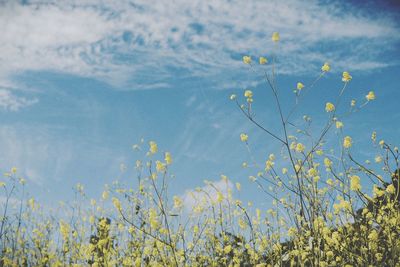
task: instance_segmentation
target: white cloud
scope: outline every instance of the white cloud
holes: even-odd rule
[[[22,108],[32,105],[38,102],[38,98],[28,99],[24,97],[20,97],[14,94],[9,90],[4,89],[0,89],[0,108],[2,108],[5,110],[13,111],[17,111]]]
[[[219,191],[222,194],[224,198],[228,198],[229,192],[233,193],[232,192],[234,187],[231,181],[222,179],[215,182],[207,182],[207,184],[194,190],[187,190],[182,197],[185,209],[189,212],[193,210],[194,207],[200,204],[205,208],[211,205],[217,201]]]
[[[173,1],[141,0],[131,3],[127,1],[33,1],[28,5],[13,3],[0,5],[0,26],[3,30],[0,45],[0,83],[7,83],[14,75],[27,70],[39,71],[44,70],[70,73],[98,79],[119,87],[140,88],[154,88],[167,87],[176,73],[172,69],[180,68],[183,78],[193,76],[213,79],[218,87],[229,82],[221,78],[221,74],[228,72],[235,74],[240,63],[238,59],[243,53],[271,55],[272,44],[270,40],[271,31],[280,31],[282,43],[279,53],[282,62],[291,62],[280,67],[283,73],[292,73],[300,68],[318,65],[327,60],[338,63],[337,67],[352,70],[365,70],[381,68],[393,63],[384,62],[379,53],[394,47],[398,43],[400,34],[395,22],[388,17],[370,18],[335,4],[320,5],[318,1],[277,1],[193,1],[177,0]]]

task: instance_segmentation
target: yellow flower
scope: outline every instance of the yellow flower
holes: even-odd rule
[[[383,196],[385,192],[378,187],[379,186],[374,185],[373,188],[373,190],[374,196],[379,197]]]
[[[109,192],[107,191],[103,191],[102,196],[102,197],[104,200],[108,199],[109,195]]]
[[[287,174],[288,170],[287,168],[282,168],[282,174],[285,174],[283,175]]]
[[[385,143],[385,141],[384,140],[380,140],[379,143],[380,146],[383,147]]]
[[[16,174],[17,170],[17,168],[16,167],[12,167],[11,169],[11,173]]]
[[[243,62],[246,64],[250,64],[251,62],[251,57],[249,56],[243,56]]]
[[[365,96],[368,102],[369,101],[375,100],[375,95],[373,91],[371,91]]]
[[[300,82],[297,83],[297,88],[298,90],[302,90],[304,88],[304,84]]]
[[[325,167],[330,168],[332,166],[332,162],[329,158],[325,158],[324,161],[324,163]]]
[[[375,162],[378,163],[382,162],[382,157],[378,155],[378,156],[375,157]]]
[[[386,188],[386,192],[388,192],[390,194],[394,194],[396,191],[396,189],[394,185],[392,184],[391,184]]]
[[[235,100],[236,99],[236,95],[234,94],[233,93],[230,97],[230,100]]]
[[[371,138],[374,142],[376,141],[376,137],[377,133],[374,131],[373,133],[372,131]]]
[[[350,148],[352,145],[352,138],[350,136],[346,136],[344,139],[343,143],[343,147],[346,148]]]
[[[247,142],[248,140],[248,135],[243,133],[241,134],[240,135],[240,140],[243,142]]]
[[[321,69],[323,72],[328,72],[330,70],[330,66],[329,63],[325,62]]]
[[[177,208],[178,209],[182,207],[183,206],[183,202],[182,199],[177,196],[174,196],[173,198],[174,204],[174,208]]]
[[[259,64],[262,65],[266,64],[268,61],[265,57],[260,57],[259,60]]]
[[[61,235],[62,235],[64,241],[66,241],[68,238],[70,230],[70,225],[62,221],[60,221],[59,226]]]
[[[170,152],[166,152],[165,155],[165,161],[167,165],[173,164],[172,163],[172,157]]]
[[[250,90],[246,90],[244,94],[245,97],[248,98],[252,98],[253,96],[253,92]]]
[[[153,141],[151,141],[149,142],[150,148],[149,150],[151,154],[153,154],[157,153],[158,149],[158,148],[157,144]]]
[[[229,254],[230,253],[232,249],[231,245],[228,245],[224,247],[224,252],[225,254]]]
[[[344,124],[340,121],[336,121],[336,128],[338,129],[343,128]]]
[[[376,230],[372,230],[370,234],[368,235],[368,239],[372,240],[370,241],[374,241],[378,240],[378,236],[379,237],[377,232]]]
[[[280,40],[280,37],[278,32],[273,32],[272,37],[272,41],[277,42]]]
[[[241,189],[241,184],[238,182],[237,181],[236,186],[237,190],[240,191]]]
[[[304,151],[305,150],[305,146],[301,143],[298,143],[295,148],[296,151],[300,153]]]
[[[353,191],[361,190],[360,177],[356,175],[354,175],[350,177],[350,189]]]
[[[325,108],[326,112],[331,112],[335,110],[335,107],[332,103],[328,102],[327,104],[326,102],[326,107]]]
[[[165,165],[161,162],[160,161],[156,161],[156,171],[159,172],[165,172],[166,170]]]
[[[119,200],[117,198],[113,197],[112,200],[114,207],[119,211],[122,209],[121,204]]]
[[[223,201],[224,197],[222,193],[218,191],[217,194],[217,202],[220,203]]]
[[[342,81],[345,82],[349,82],[352,78],[352,76],[348,73],[350,72],[345,72],[347,71],[343,72],[342,77]]]

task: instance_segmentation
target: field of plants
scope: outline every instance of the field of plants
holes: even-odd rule
[[[138,156],[135,166],[137,176],[131,185],[117,181],[107,186],[97,200],[88,198],[82,184],[76,184],[74,201],[60,204],[55,212],[28,196],[29,184],[19,175],[18,166],[5,173],[0,183],[2,201],[0,211],[0,266],[259,266],[400,266],[400,181],[399,150],[396,144],[387,143],[375,132],[370,132],[370,148],[374,157],[367,161],[358,159],[352,152],[357,149],[351,136],[347,135],[343,119],[368,107],[375,99],[374,91],[366,91],[363,98],[344,103],[343,97],[351,86],[352,76],[346,69],[337,78],[337,97],[324,105],[325,124],[316,131],[312,124],[312,118],[297,112],[307,94],[312,94],[331,69],[330,63],[321,62],[320,71],[309,84],[300,80],[293,88],[294,104],[287,113],[282,107],[282,98],[288,96],[288,90],[278,89],[276,70],[277,49],[280,39],[279,32],[272,35],[271,57],[242,57],[245,67],[262,77],[265,88],[272,93],[273,99],[260,99],[249,89],[238,95],[226,96],[242,115],[282,149],[272,154],[268,150],[261,166],[251,153],[252,137],[244,132],[237,139],[250,160],[243,165],[255,172],[247,181],[255,184],[271,203],[271,208],[266,210],[236,198],[236,192],[242,189],[239,183],[229,188],[230,178],[222,174],[221,179],[228,186],[226,191],[205,180],[208,190],[199,187],[193,194],[195,204],[189,211],[183,197],[171,195],[168,190],[175,183],[169,170],[174,161],[174,154],[158,147],[157,142],[141,140],[134,148]],[[260,103],[274,107],[281,129],[272,129],[258,121],[253,107]]]

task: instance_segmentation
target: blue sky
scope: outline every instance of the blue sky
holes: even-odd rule
[[[378,99],[361,113],[345,120],[345,132],[354,137],[361,158],[374,156],[367,146],[372,130],[376,130],[382,138],[398,146],[400,139],[398,100],[400,96],[398,82],[400,46],[399,8],[394,1],[372,2],[310,1],[192,1],[60,1],[6,1],[0,3],[0,89],[0,170],[5,171],[15,165],[30,184],[30,192],[43,202],[69,199],[72,195],[72,187],[78,182],[84,184],[89,195],[95,198],[102,190],[103,184],[112,182],[115,178],[134,179],[131,171],[122,175],[119,169],[121,162],[131,169],[138,156],[131,147],[143,137],[146,141],[155,140],[162,151],[170,151],[174,159],[172,171],[176,176],[172,190],[174,194],[182,194],[187,190],[203,184],[204,179],[219,180],[220,174],[227,174],[234,182],[241,181],[243,188],[240,196],[247,199],[257,198],[257,189],[247,181],[248,174],[255,174],[241,168],[241,163],[250,159],[239,139],[240,132],[248,132],[255,157],[262,163],[269,154],[279,152],[279,145],[247,122],[229,99],[232,92],[242,96],[244,87],[252,89],[255,94],[257,117],[275,130],[277,126],[275,109],[270,95],[259,80],[241,61],[243,55],[272,57],[273,44],[270,38],[272,32],[280,31],[281,41],[276,51],[280,91],[286,111],[294,100],[292,89],[298,81],[309,82],[317,75],[322,63],[329,61],[333,71],[323,78],[297,115],[310,114],[317,126],[325,119],[324,106],[339,91],[341,71],[349,71],[354,78],[345,97],[348,101],[353,98],[362,99],[368,91],[375,90]]]

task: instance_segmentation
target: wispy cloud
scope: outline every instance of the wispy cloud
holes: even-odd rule
[[[5,89],[1,89],[0,87],[0,106],[3,110],[16,111],[20,110],[20,109],[34,104],[38,102],[37,98],[28,99],[24,97],[16,95],[11,90]]]
[[[212,205],[212,203],[217,201],[219,192],[224,198],[228,198],[228,194],[232,194],[233,188],[233,184],[229,180],[225,180],[221,179],[221,180],[213,182],[207,181],[206,185],[193,190],[187,190],[183,196],[183,200],[185,209],[190,212],[198,205],[202,205],[205,208]]]
[[[309,1],[307,5],[300,1],[293,0],[287,1],[190,1],[178,0],[170,2],[152,0],[148,1],[110,1],[32,1],[28,4],[9,3],[0,5],[0,25],[3,30],[0,46],[0,83],[9,83],[13,76],[27,70],[35,71],[48,70],[95,78],[119,87],[135,89],[167,87],[178,80],[190,77],[201,77],[213,80],[216,88],[228,83],[220,74],[237,73],[241,55],[246,54],[271,56],[270,33],[279,30],[282,38],[282,45],[278,52],[283,62],[289,62],[281,66],[281,73],[292,73],[304,69],[314,69],[326,60],[337,63],[336,67],[351,70],[371,70],[398,63],[380,58],[382,52],[395,49],[400,37],[398,26],[390,16],[372,18],[348,6],[344,7],[334,3],[321,5],[318,1]],[[347,47],[346,51],[337,47]]]

